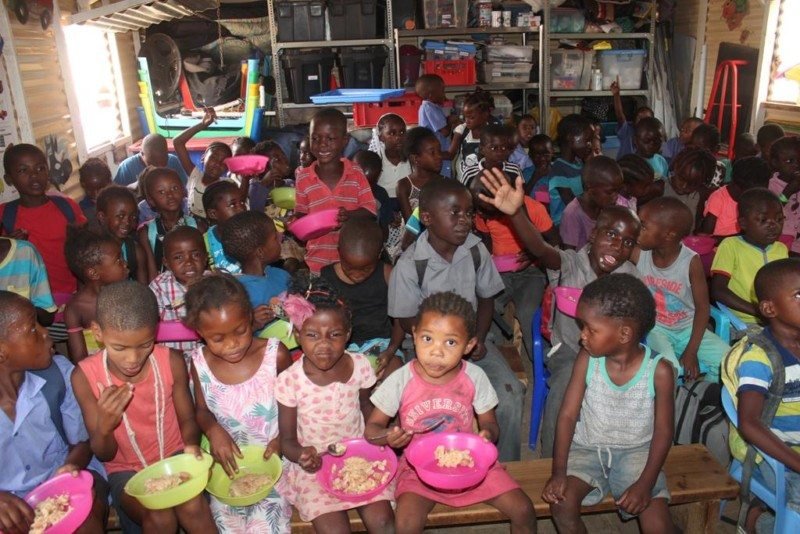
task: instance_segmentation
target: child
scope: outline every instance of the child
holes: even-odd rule
[[[769,162],[771,156],[770,151],[773,143],[786,135],[784,129],[778,124],[771,123],[769,124],[765,124],[757,131],[756,141],[759,147],[761,157]]]
[[[583,164],[591,154],[591,139],[593,135],[590,123],[585,117],[575,114],[565,116],[558,126],[558,143],[560,147],[560,155],[552,165],[547,181],[550,199],[549,210],[553,222],[557,227],[561,222],[561,218],[565,207],[578,195],[582,194],[581,175]]]
[[[581,176],[583,192],[567,205],[563,213],[559,232],[563,245],[568,248],[581,249],[587,243],[600,212],[607,207],[615,205],[623,185],[623,177],[621,169],[613,159],[603,156],[595,156],[583,167]]]
[[[739,421],[738,428],[731,428],[730,444],[732,456],[743,463],[748,445],[752,445],[774,458],[785,467],[787,508],[796,511],[800,503],[796,489],[800,470],[800,455],[798,451],[797,392],[800,385],[800,324],[795,303],[800,281],[800,260],[794,258],[774,261],[760,268],[754,280],[759,314],[767,324],[762,333],[762,341],[757,344],[746,336],[736,344],[723,363],[723,383],[736,404]],[[779,374],[785,376],[785,384],[773,420],[767,421],[762,420],[762,413],[771,396],[775,378]],[[774,490],[775,472],[757,457],[753,475]],[[768,342],[781,358],[780,369],[774,366],[763,345],[764,341]],[[748,517],[748,532],[754,532],[759,507],[753,507]],[[758,521],[758,532],[771,532],[774,528]]]
[[[500,461],[518,460],[520,456],[520,431],[523,388],[488,334],[494,307],[494,299],[505,287],[488,251],[479,238],[471,234],[473,215],[473,202],[471,193],[457,180],[434,180],[426,185],[421,192],[419,208],[420,218],[426,229],[398,260],[391,274],[389,285],[388,310],[389,316],[399,319],[405,333],[411,334],[420,303],[430,294],[443,291],[454,291],[470,302],[478,314],[477,343],[471,354],[471,361],[484,369],[499,397],[497,416],[502,432],[498,445]],[[503,171],[494,169],[501,177]]]
[[[369,184],[361,171],[348,160],[343,157],[343,151],[347,142],[347,122],[345,116],[339,111],[332,108],[325,108],[315,113],[310,125],[311,150],[317,160],[309,167],[297,170],[296,176],[296,200],[295,213],[298,218],[326,209],[339,209],[339,222],[343,223],[349,216],[360,216],[374,217],[377,213],[376,203]],[[306,245],[306,263],[313,274],[319,274],[321,268],[338,260],[337,244],[339,232],[335,230],[323,236],[309,240]]]
[[[774,142],[770,150],[770,166],[774,173],[769,182],[769,189],[785,201],[784,210],[785,223],[782,232],[781,241],[789,247],[791,253],[800,255],[800,240],[798,236],[800,232],[800,187],[800,144],[796,137],[784,137]]]
[[[236,138],[232,141],[230,146],[233,157],[234,156],[248,155],[252,153],[256,145],[255,141],[249,137],[242,136]]]
[[[68,294],[74,293],[77,288],[77,283],[67,264],[64,252],[64,244],[68,225],[83,226],[87,221],[78,205],[68,197],[48,195],[47,190],[49,186],[49,171],[45,154],[36,146],[28,144],[18,144],[6,149],[3,158],[6,183],[16,188],[21,198],[17,200],[0,205],[0,218],[3,234],[14,239],[24,239],[33,244],[41,255],[46,267],[51,290],[55,293]]]
[[[534,165],[533,172],[523,173],[526,183],[525,189],[527,194],[533,194],[538,191],[548,192],[548,180],[551,170],[552,159],[554,154],[554,150],[551,138],[544,134],[537,134],[531,140],[529,144],[529,154]]]
[[[51,293],[46,271],[43,260],[33,245],[26,241],[0,237],[0,289],[11,292],[31,301],[35,308],[38,323],[49,327],[53,322],[55,315],[58,310]]]
[[[315,158],[311,152],[310,146],[310,140],[308,136],[307,136],[302,139],[298,145],[299,157],[299,163],[302,168],[306,168],[310,166],[315,160]]]
[[[149,288],[156,297],[160,321],[182,321],[187,314],[186,299],[187,288],[194,284],[207,274],[207,256],[202,234],[195,228],[180,226],[167,234],[163,242],[165,271],[160,274],[150,283]],[[192,341],[166,343],[165,346],[176,349],[185,354],[197,347],[197,343]]]
[[[648,335],[647,345],[673,363],[686,380],[695,380],[703,373],[706,381],[719,382],[720,361],[730,348],[725,342],[707,328],[710,308],[706,278],[700,258],[696,253],[682,243],[682,239],[691,233],[695,219],[690,209],[678,199],[667,197],[654,199],[638,212],[643,225],[637,242],[641,251],[634,260],[645,284],[654,295],[656,307],[656,325]]]
[[[408,176],[399,180],[397,186],[397,199],[403,220],[408,221],[413,211],[418,207],[420,192],[425,185],[431,181],[442,177],[441,173],[443,158],[438,141],[433,133],[425,128],[419,127],[411,130],[407,133],[404,143],[403,151],[411,166],[411,171]]]
[[[184,215],[181,205],[185,194],[185,190],[177,173],[167,168],[149,168],[140,179],[141,184],[148,203],[153,206],[157,214],[156,218],[146,223],[139,228],[137,238],[145,253],[148,271],[148,280],[154,279],[159,273],[163,272],[163,239],[168,232],[179,226],[188,226],[203,229],[197,220],[190,215]]]
[[[717,160],[717,172],[713,175],[711,180],[704,185],[709,192],[717,189],[725,183],[730,183],[732,176],[732,166],[730,160],[726,158],[720,158],[718,154],[720,147],[720,133],[716,126],[704,123],[696,127],[692,135],[689,145],[695,147],[707,150],[714,155]]]
[[[241,264],[225,253],[220,237],[219,225],[237,214],[247,210],[246,202],[239,187],[231,181],[219,181],[210,185],[203,194],[203,203],[210,225],[203,237],[208,255],[208,267],[216,271],[225,271],[232,274],[241,274]]]
[[[683,150],[690,143],[692,134],[696,127],[703,123],[702,119],[695,117],[689,117],[682,122],[679,131],[679,135],[668,140],[661,146],[661,155],[666,159],[667,163],[671,163],[674,157]]]
[[[206,215],[202,202],[202,196],[208,186],[212,183],[218,181],[227,170],[224,160],[232,156],[231,148],[223,142],[217,141],[211,142],[205,150],[202,158],[203,170],[196,167],[190,158],[186,143],[199,132],[205,130],[216,121],[216,114],[213,108],[205,108],[202,120],[197,124],[181,132],[173,141],[174,149],[185,171],[189,176],[186,188],[190,213],[194,216],[204,220]],[[243,191],[249,191],[249,180],[242,180]]]
[[[254,325],[256,330],[260,330],[275,318],[269,304],[270,299],[285,291],[289,284],[289,274],[284,270],[271,265],[280,259],[280,245],[274,223],[267,215],[257,212],[244,212],[233,216],[221,224],[219,232],[224,251],[241,265],[241,273],[237,278],[247,291],[254,310]]]
[[[707,234],[722,237],[738,234],[740,230],[738,220],[741,216],[737,211],[737,204],[743,193],[751,188],[764,188],[768,186],[771,173],[768,165],[763,159],[754,157],[737,160],[733,168],[732,179],[731,183],[720,188],[710,194],[704,208],[704,218],[699,229],[699,233]]]
[[[738,224],[741,229],[741,235],[733,236],[723,239],[716,251],[711,268],[711,297],[730,308],[734,314],[747,323],[756,323],[757,310],[754,289],[755,273],[765,264],[788,256],[787,247],[779,241],[784,218],[780,201],[771,191],[761,188],[754,188],[743,193],[738,204]]]
[[[651,108],[644,106],[637,108],[634,115],[632,124],[627,121],[620,93],[620,89],[618,81],[612,82],[610,89],[613,96],[615,113],[617,120],[617,134],[620,145],[617,154],[617,160],[626,154],[635,153],[634,139],[635,135],[635,127],[641,119],[648,117],[654,117],[654,113]]]
[[[259,179],[253,179],[249,181],[248,197],[251,211],[264,212],[266,208],[271,202],[269,193],[273,188],[283,186],[284,182],[293,178],[294,173],[287,156],[280,145],[272,141],[261,141],[252,149],[252,154],[262,155],[270,158],[268,164],[266,173]]]
[[[97,222],[103,231],[115,238],[121,247],[122,257],[128,265],[129,278],[144,283],[148,283],[148,267],[146,254],[142,246],[137,240],[135,234],[137,226],[137,206],[134,194],[126,187],[115,185],[111,185],[102,190],[97,198]]]
[[[321,467],[321,454],[329,444],[364,434],[364,422],[371,408],[367,399],[369,390],[377,380],[368,359],[362,355],[345,351],[351,328],[349,311],[334,292],[322,280],[300,275],[294,282],[284,303],[285,310],[293,300],[291,320],[304,355],[278,377],[275,394],[278,404],[281,451],[287,462],[283,471],[281,492],[297,510],[302,521],[311,521],[316,532],[349,531],[349,524],[346,511],[355,507],[369,532],[393,532],[394,515],[390,503],[394,495],[394,484],[390,484],[375,497],[357,502],[343,501],[326,492],[317,481],[316,473]]]
[[[671,172],[668,180],[664,180],[664,196],[678,199],[688,206],[692,212],[695,220],[694,228],[699,227],[703,219],[703,212],[702,208],[709,193],[706,183],[711,182],[717,170],[717,162],[713,155],[705,149],[690,146],[683,150],[673,159]]]
[[[521,169],[523,173],[533,167],[533,163],[529,155],[530,142],[536,133],[537,127],[535,119],[530,115],[523,115],[517,123],[515,140],[517,144],[513,152],[509,157],[509,161],[517,165]]]
[[[653,198],[663,195],[666,180],[655,181],[655,172],[646,160],[635,154],[627,154],[617,161],[622,173],[623,181],[620,197],[624,201],[618,203],[626,205],[634,211]]]
[[[461,360],[470,354],[476,343],[476,316],[470,303],[453,292],[433,293],[421,302],[416,323],[413,330],[416,358],[387,378],[370,398],[375,407],[370,414],[364,436],[375,444],[387,444],[395,449],[407,447],[415,438],[409,430],[424,427],[426,423],[444,417],[446,421],[437,428],[437,432],[472,432],[477,419],[478,435],[488,441],[495,442],[501,430],[493,412],[498,400],[484,371],[472,363]],[[404,455],[401,460],[397,477],[397,532],[423,532],[429,512],[437,502],[456,507],[462,507],[484,502],[496,508],[510,519],[512,533],[532,533],[536,531],[536,520],[531,500],[497,462],[491,467],[485,479],[473,488],[462,491],[439,491],[422,483]],[[379,439],[396,414],[399,418],[385,438]]]
[[[397,198],[396,188],[398,181],[411,173],[410,164],[403,151],[404,140],[406,135],[406,125],[403,119],[398,115],[389,113],[381,116],[376,126],[373,130],[373,136],[370,142],[370,151],[377,153],[381,157],[382,165],[377,184],[385,189],[391,199]]]
[[[482,91],[478,90],[467,95],[464,101],[463,110],[464,122],[454,128],[452,141],[445,158],[456,161],[454,177],[464,182],[463,175],[467,168],[474,166],[478,163],[481,137],[483,129],[490,123],[491,115],[491,102],[487,100]],[[513,150],[513,144],[509,151]]]
[[[644,117],[637,122],[634,128],[634,141],[636,148],[636,154],[645,159],[654,169],[656,180],[661,180],[668,176],[668,172],[669,168],[666,160],[659,152],[661,147],[663,126],[659,120],[654,117]]]
[[[192,352],[194,393],[196,402],[196,418],[201,431],[209,438],[211,454],[231,478],[238,472],[237,458],[241,458],[240,447],[257,445],[264,448],[263,459],[280,453],[277,406],[275,395],[277,376],[293,363],[288,351],[277,339],[265,340],[254,338],[251,325],[253,313],[246,291],[234,278],[226,274],[213,274],[195,283],[186,294],[187,324],[196,330],[205,341],[205,346],[199,346]],[[279,489],[274,489],[268,496],[255,504],[245,507],[230,506],[211,496],[210,505],[217,527],[223,532],[243,532],[280,533],[289,532],[292,510]]]
[[[112,283],[128,279],[128,268],[122,256],[120,246],[114,237],[106,234],[102,235],[83,229],[68,237],[65,247],[68,265],[82,283],[81,287],[68,302],[64,310],[65,323],[67,328],[69,352],[73,362],[77,363],[103,348],[93,334],[91,327],[96,318],[97,297],[101,288]]]
[[[736,136],[734,144],[734,160],[754,156],[760,156],[760,149],[755,137],[751,133],[743,132]]]
[[[521,209],[524,196],[521,180],[517,181],[513,188],[497,169],[486,173],[480,179],[492,197],[481,193],[478,198],[494,205],[497,209],[508,215],[517,234],[529,253],[538,258],[541,267],[548,269],[547,274],[552,287],[562,286],[582,288],[592,281],[613,272],[638,275],[636,268],[629,260],[639,234],[640,222],[633,212],[621,206],[611,206],[600,213],[587,245],[580,250],[560,250],[547,243]],[[551,341],[555,350],[551,352],[546,363],[552,375],[548,381],[550,390],[542,424],[542,456],[547,457],[552,455],[556,419],[573,364],[580,349],[580,330],[574,318],[566,315],[556,308],[553,316]]]
[[[79,169],[79,182],[85,194],[83,199],[78,204],[90,224],[96,222],[96,208],[97,198],[100,191],[112,183],[110,170],[105,162],[98,158],[88,158]]]
[[[37,321],[35,309],[28,300],[14,293],[0,289],[0,329],[4,333],[0,342],[0,353],[4,355],[0,363],[0,395],[3,399],[3,409],[0,418],[0,448],[3,452],[3,465],[0,471],[0,524],[5,532],[28,532],[34,517],[34,511],[23,499],[28,493],[53,476],[88,469],[94,480],[94,493],[89,516],[75,532],[86,533],[104,532],[105,528],[108,488],[101,465],[92,455],[85,426],[69,380],[74,367],[61,355],[51,356],[53,344],[46,331]]]
[[[435,74],[422,74],[415,83],[415,92],[423,100],[418,112],[418,122],[420,127],[427,128],[435,134],[440,144],[441,152],[444,158],[450,153],[452,126],[442,107],[445,101],[445,84],[442,78]],[[452,173],[452,163],[450,159],[444,159],[441,171],[443,177],[454,177]]]
[[[148,167],[168,167],[177,172],[183,184],[187,183],[187,176],[177,156],[169,153],[167,140],[159,134],[148,134],[142,139],[141,152],[124,160],[119,166],[114,177],[114,183],[118,185],[136,187],[136,182],[144,170]]]
[[[653,297],[641,281],[632,275],[612,274],[595,281],[585,287],[578,304],[582,348],[576,361],[559,415],[552,474],[541,496],[549,504],[558,531],[577,531],[585,529],[580,517],[581,506],[599,503],[610,492],[624,520],[639,516],[639,525],[644,533],[677,532],[668,509],[669,494],[662,468],[672,442],[675,380],[671,364],[639,341],[655,324],[656,312]]]
[[[480,136],[479,154],[482,158],[473,164],[465,167],[461,175],[460,180],[465,186],[470,187],[474,179],[482,173],[484,169],[501,168],[510,180],[515,180],[517,176],[522,176],[522,172],[517,165],[507,161],[513,150],[514,140],[514,132],[510,126],[496,125],[488,125],[483,127]]]
[[[389,226],[393,222],[395,210],[392,208],[396,203],[396,199],[391,198],[387,190],[379,184],[379,178],[383,176],[381,169],[383,164],[379,154],[368,150],[359,150],[353,157],[353,163],[361,169],[369,184],[376,203],[378,218],[378,222],[386,239],[389,235]]]
[[[182,452],[201,458],[202,452],[199,446],[200,432],[196,423],[185,362],[179,352],[154,344],[158,315],[155,296],[144,285],[131,281],[123,281],[104,287],[98,296],[96,321],[91,325],[95,336],[107,348],[80,362],[70,378],[86,423],[92,451],[105,465],[109,478],[112,500],[126,531],[131,527],[130,522],[140,525],[145,532],[175,532],[179,527],[188,532],[217,532],[206,498],[203,493],[174,508],[155,510],[144,508],[136,499],[124,492],[124,486],[136,473],[148,465]]]
[[[591,147],[590,157],[587,160],[597,156],[603,155],[602,149],[602,145],[604,141],[604,136],[602,130],[602,125],[596,117],[591,117],[587,116],[592,130],[592,136],[590,141]]]

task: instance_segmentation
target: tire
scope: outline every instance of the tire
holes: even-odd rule
[[[16,0],[14,3],[14,7],[13,9],[17,19],[22,25],[27,24],[29,17],[29,9],[26,0]]]
[[[40,23],[43,30],[47,30],[51,23],[52,19],[52,15],[49,9],[45,9],[40,16]]]

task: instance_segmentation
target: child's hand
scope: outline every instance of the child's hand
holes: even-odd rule
[[[634,515],[639,515],[649,506],[651,499],[652,487],[648,487],[647,485],[637,481],[628,488],[616,502],[617,506],[629,514]]]
[[[478,361],[484,358],[487,352],[487,349],[484,342],[478,341],[469,356],[470,360],[474,361]]]
[[[121,386],[104,386],[99,383],[97,384],[100,394],[97,404],[97,425],[102,434],[112,434],[114,430],[120,423],[124,412],[129,402],[132,400],[134,388],[133,384],[127,383]]]
[[[377,367],[375,373],[378,380],[382,380],[384,376],[387,376],[397,369],[402,366],[401,360],[395,356],[395,350],[388,350],[381,353],[377,358]]]
[[[614,82],[613,81],[610,87],[610,88],[612,95],[616,97],[620,95],[619,76],[617,76]]]
[[[349,213],[344,207],[340,207],[338,213],[337,217],[337,221],[340,226],[344,224],[349,218]]]
[[[532,262],[532,258],[527,252],[523,250],[517,254],[517,261],[519,265],[519,270],[525,269],[530,266]]]
[[[303,447],[298,458],[298,464],[301,468],[310,473],[314,473],[320,469],[321,465],[321,460],[318,453],[314,447]]]
[[[478,431],[478,436],[482,438],[484,440],[488,442],[492,442],[492,437],[493,437],[490,431],[486,429],[485,429]]]
[[[9,492],[0,491],[0,529],[7,534],[27,534],[34,519],[34,511],[25,501]]]
[[[565,494],[567,479],[566,475],[553,475],[546,484],[542,494],[542,499],[546,502],[552,504],[557,504],[565,499]]]
[[[202,119],[201,123],[204,128],[208,127],[215,122],[217,118],[215,110],[211,107],[205,107],[204,110],[204,115]]]
[[[496,169],[485,170],[480,178],[482,183],[493,196],[489,197],[479,192],[479,198],[483,201],[493,206],[506,215],[513,215],[523,206],[525,194],[522,177],[517,177],[516,181],[513,187],[509,183],[501,169]]]
[[[58,468],[54,474],[54,476],[60,475],[66,473],[70,473],[73,477],[77,477],[81,470],[76,464],[67,463]]]
[[[221,427],[214,426],[212,430],[207,433],[210,444],[211,453],[215,461],[220,464],[227,475],[232,479],[238,471],[238,466],[236,462],[236,458],[244,458],[240,450],[229,434]]]
[[[404,430],[398,426],[394,426],[387,436],[386,439],[388,445],[393,448],[402,448],[406,446],[411,441],[412,435]]]
[[[683,368],[683,375],[685,380],[692,381],[699,378],[700,372],[697,354],[696,352],[685,351],[680,357],[680,362]]]
[[[269,442],[269,443],[265,449],[263,455],[264,460],[268,460],[273,454],[280,456],[281,450],[280,441],[279,436]]]
[[[199,445],[186,445],[183,450],[184,453],[193,455],[197,460],[203,460],[203,451]]]
[[[255,330],[260,330],[267,324],[275,319],[275,315],[274,311],[271,306],[267,305],[259,305],[254,309],[253,320],[253,326]]]

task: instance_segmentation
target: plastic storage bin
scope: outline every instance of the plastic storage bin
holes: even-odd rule
[[[370,46],[372,47],[340,48],[339,60],[342,88],[379,88],[383,86],[383,72],[388,54],[387,50],[382,46]]]
[[[636,90],[641,89],[642,81],[642,76],[646,55],[645,50],[637,49],[639,50],[607,50],[599,52],[599,63],[603,78],[602,86],[604,90],[610,89],[612,83],[619,77],[619,81],[620,89],[627,90]]]
[[[306,41],[320,41],[325,40],[325,2],[321,0],[275,0],[274,6],[278,30],[277,39],[281,42]]]
[[[463,28],[467,26],[469,0],[422,0],[423,10],[424,27],[427,29],[451,27]]]
[[[328,0],[328,18],[331,40],[376,39],[377,9],[377,0]]]
[[[582,33],[585,28],[586,21],[582,10],[570,8],[556,8],[551,10],[551,20],[549,30],[552,33]]]
[[[551,88],[555,90],[589,90],[591,81],[591,69],[594,55],[594,51],[568,50],[552,50],[550,59],[551,63]]]
[[[281,59],[282,67],[284,71],[287,90],[289,96],[288,100],[295,103],[310,103],[310,96],[330,90],[330,82],[331,72],[334,66],[335,56],[331,49],[323,49],[310,51],[289,49],[284,51]]]
[[[370,103],[355,103],[353,106],[353,119],[355,127],[371,127],[376,125],[381,116],[387,113],[393,113],[400,116],[408,125],[413,124],[418,124],[418,117],[419,109],[422,103],[421,98],[412,92],[408,92],[404,96],[388,99],[382,102]]]
[[[501,62],[491,62],[487,63],[481,63],[479,69],[479,81],[490,84],[495,83],[526,83],[530,81],[530,76],[532,68],[532,63],[528,62],[515,63]]]
[[[428,60],[424,61],[423,67],[425,74],[437,74],[442,78],[446,86],[474,85],[476,81],[476,67],[474,58],[459,60]]]
[[[533,49],[531,46],[513,45],[487,45],[483,52],[483,59],[487,62],[525,62],[529,63],[533,61]]]

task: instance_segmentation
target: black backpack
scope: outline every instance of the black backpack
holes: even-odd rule
[[[674,445],[698,443],[705,445],[716,459],[725,467],[730,463],[730,452],[728,443],[729,425],[721,401],[721,384],[699,380],[678,385],[675,401],[675,429],[673,441]]]

